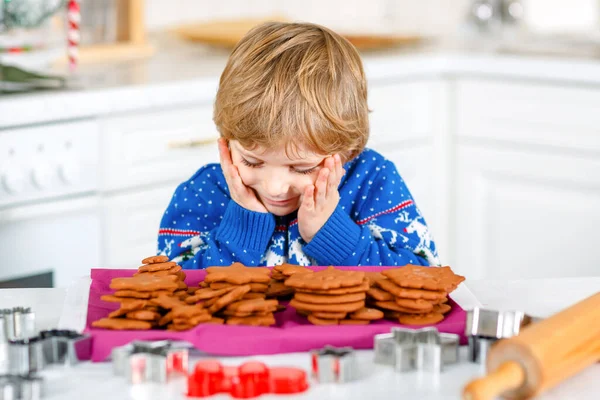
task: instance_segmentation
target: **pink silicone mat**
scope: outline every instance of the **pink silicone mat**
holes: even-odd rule
[[[167,339],[188,341],[201,351],[212,355],[231,356],[241,356],[284,353],[307,351],[328,345],[337,346],[350,346],[356,349],[373,349],[373,338],[376,334],[390,332],[392,327],[402,325],[387,320],[377,321],[367,325],[321,326],[312,325],[303,317],[298,315],[293,308],[288,307],[285,311],[275,314],[277,323],[272,327],[257,327],[202,324],[189,331],[177,332],[162,330],[132,331],[115,331],[92,328],[91,322],[106,316],[118,307],[118,303],[111,303],[100,300],[101,295],[113,293],[109,286],[112,278],[130,276],[137,270],[93,269],[91,273],[92,282],[90,289],[86,331],[93,335],[92,361],[98,362],[106,359],[114,347],[124,345],[134,340],[156,340]],[[464,335],[466,314],[464,310],[453,301],[449,300],[452,309],[443,321],[434,325],[440,332],[460,334],[462,344],[467,341]],[[205,270],[185,270],[187,277],[185,281],[188,286],[196,286],[205,276]],[[389,267],[338,267],[348,270],[380,271]],[[326,267],[309,267],[315,271]]]

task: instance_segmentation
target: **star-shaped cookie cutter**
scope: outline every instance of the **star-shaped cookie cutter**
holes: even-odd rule
[[[146,382],[166,383],[173,375],[187,375],[188,371],[188,345],[173,342],[169,340],[162,340],[160,341],[134,341],[124,346],[114,348],[111,353],[113,369],[113,373],[118,376],[125,376],[130,384]]]
[[[337,348],[328,345],[321,349],[311,351],[312,371],[312,376],[320,383],[343,383],[352,381],[358,379],[358,367],[355,356],[354,349],[350,347]]]
[[[380,334],[375,336],[375,363],[395,366],[395,371],[402,372],[416,370],[428,372],[441,372],[445,365],[456,363],[458,359],[459,336],[455,334],[441,333],[435,328],[431,327],[419,329],[413,329],[396,327],[388,334]]]

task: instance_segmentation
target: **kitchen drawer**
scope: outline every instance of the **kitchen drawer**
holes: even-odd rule
[[[170,184],[147,190],[139,191],[129,194],[122,194],[106,197],[103,201],[102,211],[103,221],[102,236],[103,248],[102,252],[103,266],[107,268],[137,268],[144,257],[155,254],[157,247],[157,238],[161,219],[178,184]]]
[[[370,137],[369,146],[386,143],[396,143],[401,141],[419,139],[431,137],[433,131],[432,120],[432,115],[434,111],[434,81],[400,82],[377,81],[369,86],[369,107],[372,111],[369,116],[370,120]]]
[[[544,145],[587,150],[600,150],[600,87],[589,87],[560,86],[538,83],[527,83],[488,81],[465,79],[457,82],[456,92],[457,132],[458,137],[507,141],[522,144]]]
[[[198,104],[184,108],[161,110],[150,110],[146,112],[107,118],[103,121],[102,128],[103,160],[102,186],[104,190],[110,191],[151,184],[185,180],[204,164],[219,161],[217,146],[218,132],[212,120],[212,104]]]

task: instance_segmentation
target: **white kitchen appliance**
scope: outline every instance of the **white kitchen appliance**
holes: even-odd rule
[[[96,120],[81,120],[38,126],[0,129],[0,287],[31,286],[47,286],[66,287],[76,278],[89,274],[90,269],[100,265],[100,214],[98,210],[99,129]]]

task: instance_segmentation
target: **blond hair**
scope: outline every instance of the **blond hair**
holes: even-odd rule
[[[367,96],[367,85],[360,56],[354,46],[341,36],[326,28],[315,24],[268,22],[254,28],[245,35],[233,50],[221,77],[214,110],[214,121],[222,137],[239,141],[242,146],[249,149],[258,147],[269,148],[285,145],[286,150],[297,151],[297,145],[302,144],[312,151],[327,155],[339,153],[345,161],[352,159],[364,149],[369,135]]]

